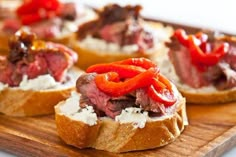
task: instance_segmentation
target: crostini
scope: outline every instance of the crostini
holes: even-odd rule
[[[166,145],[174,141],[181,133],[184,129],[184,126],[188,124],[185,107],[185,100],[178,91],[176,87],[162,75],[156,65],[149,60],[144,58],[132,58],[125,60],[111,63],[94,65],[89,67],[86,72],[79,77],[76,84],[77,92],[73,92],[71,97],[59,103],[55,108],[56,118],[56,122],[58,133],[61,138],[66,143],[81,148],[91,147],[96,149],[114,152],[123,152],[150,149]]]
[[[80,69],[72,67],[78,58],[76,53],[70,49],[62,45],[50,42],[45,42],[41,40],[37,40],[35,34],[23,31],[19,31],[10,39],[9,46],[10,51],[8,56],[0,56],[0,112],[12,116],[30,116],[54,113],[54,106],[60,101],[65,99],[70,96],[70,92],[74,89],[74,83],[82,71]]]
[[[37,34],[39,39],[61,43],[67,46],[70,46],[70,41],[74,36],[74,32],[76,32],[80,24],[88,20],[90,20],[96,17],[96,13],[93,10],[73,2],[61,2],[58,0],[30,0],[22,2],[19,7],[15,9],[15,17],[9,18],[5,18],[0,24],[0,50],[5,51],[9,48],[7,42],[10,36],[14,35],[16,31],[22,28],[28,29],[30,31]]]
[[[80,56],[80,60],[77,64],[80,68],[85,69],[89,66],[94,64],[101,63],[106,63],[125,59],[129,58],[140,57],[150,58],[160,51],[162,51],[165,47],[164,42],[168,41],[173,32],[172,27],[166,27],[161,23],[148,21],[143,19],[140,14],[142,8],[140,5],[134,6],[126,5],[128,6],[120,6],[116,4],[111,4],[106,6],[102,9],[97,11],[99,17],[96,19],[80,25],[76,35],[76,40],[73,42],[72,47]]]
[[[171,42],[167,44],[170,49],[168,56],[166,54],[166,59],[162,60],[164,64],[163,73],[175,82],[178,88],[186,98],[186,101],[190,103],[205,104],[213,104],[231,102],[236,100],[236,37],[227,36],[222,34],[217,34],[209,31],[205,32],[199,32],[195,34],[187,35],[183,29],[177,29],[171,39]]]

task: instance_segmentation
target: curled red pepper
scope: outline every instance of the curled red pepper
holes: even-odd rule
[[[57,15],[60,13],[61,3],[57,0],[31,0],[24,3],[16,10],[17,15],[18,15],[21,20],[22,24],[28,25],[42,20],[45,19],[47,19]]]
[[[220,59],[227,53],[229,49],[229,45],[228,43],[224,43],[222,44],[216,49],[211,52],[206,53],[202,51],[202,50],[196,43],[198,39],[197,39],[193,36],[189,36],[189,50],[190,50],[193,63],[198,64],[200,63],[201,64],[209,66],[212,66],[219,62]]]
[[[187,47],[188,45],[188,37],[186,33],[183,29],[177,29],[174,33],[174,35],[178,40],[181,44]]]
[[[118,64],[114,64],[110,63],[112,64],[99,64],[90,66],[86,71],[86,72],[91,73],[91,72],[95,72],[99,74],[103,73],[112,72],[110,71],[118,73],[120,77],[125,78],[130,78],[135,76],[140,73],[145,71],[146,70],[141,67],[133,66],[122,65]]]
[[[152,83],[150,87],[148,89],[148,95],[154,100],[158,102],[160,102],[165,104],[165,106],[170,106],[175,103],[177,99],[176,99],[175,95],[172,90],[173,86],[161,73],[160,75],[159,73],[158,78],[154,78]]]
[[[131,65],[133,65],[141,67],[145,69],[148,69],[152,67],[156,67],[156,64],[154,63],[148,59],[144,58],[130,58],[122,61],[112,62],[115,64]]]
[[[100,90],[107,94],[112,96],[117,97],[127,94],[137,89],[142,88],[147,89],[148,95],[155,101],[162,103],[166,106],[173,105],[176,101],[176,96],[172,89],[173,85],[162,75],[159,72],[159,70],[156,65],[147,59],[141,58],[134,58],[121,61],[105,64],[99,64],[90,66],[86,71],[87,73],[95,72],[99,74],[95,78],[95,82],[99,90]]]
[[[113,80],[117,80],[119,76],[116,74],[118,73],[110,72],[104,74],[100,74],[95,77],[95,81],[98,88],[102,91],[116,97],[124,95],[133,91],[139,88],[142,88],[150,85],[153,77],[157,76],[157,75],[159,71],[160,70],[152,68],[148,70],[135,76],[132,78],[128,79],[123,82],[113,82]]]
[[[202,67],[200,66],[212,66],[218,63],[221,58],[229,51],[229,44],[227,43],[222,43],[219,47],[212,51],[210,46],[212,46],[206,41],[208,40],[208,36],[205,34],[201,32],[196,34],[197,35],[187,35],[185,31],[182,29],[177,29],[175,32],[174,36],[178,39],[179,42],[189,50],[190,54],[193,64],[197,66],[200,70]]]

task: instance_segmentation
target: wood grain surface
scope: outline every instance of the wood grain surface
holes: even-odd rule
[[[188,104],[187,108],[187,112],[189,119],[189,126],[187,126],[182,135],[172,143],[161,148],[145,151],[117,154],[91,149],[85,149],[81,150],[67,145],[58,137],[53,115],[36,117],[22,118],[17,118],[0,115],[0,148],[5,151],[12,153],[18,156],[79,156],[91,157],[95,156],[102,157],[122,157],[145,156],[145,157],[168,156],[172,157],[179,156],[219,156],[223,153],[228,150],[236,144],[236,103],[230,103],[232,104],[210,105],[194,105]],[[153,136],[155,136],[154,132]]]

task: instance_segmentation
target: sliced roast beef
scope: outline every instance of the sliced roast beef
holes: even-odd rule
[[[208,85],[211,83],[208,81],[209,80],[204,78],[204,74],[199,71],[195,66],[193,66],[190,55],[188,51],[185,47],[181,46],[180,45],[180,49],[175,51],[170,51],[169,54],[170,59],[172,62],[174,66],[176,74],[178,75],[181,81],[190,86],[194,88],[198,88],[207,85]]]
[[[58,34],[61,34],[61,30],[63,25],[62,21],[63,23],[62,19],[58,18],[53,18],[51,19],[50,19],[27,26],[28,29],[32,32],[36,34],[37,34],[38,37],[43,39],[54,38],[58,36]],[[17,19],[16,18],[14,19],[8,19],[4,20],[3,24],[2,31],[6,33],[13,34],[21,28],[22,26],[21,22]]]
[[[47,62],[44,56],[42,55],[44,54],[40,54],[35,56],[34,57],[34,61],[30,62],[26,62],[22,61],[17,62],[16,67],[15,65],[16,71],[14,72],[19,74],[17,75],[27,75],[29,79],[31,79],[35,78],[40,75],[47,74],[48,72],[48,67]]]
[[[122,44],[123,40],[122,35],[126,28],[127,28],[125,23],[123,22],[119,22],[112,24],[103,26],[99,32],[100,35],[102,39],[106,40],[107,42],[111,42],[116,43],[120,45]]]
[[[141,7],[137,5],[137,6],[132,7],[130,6],[122,7],[118,5],[114,4],[115,5],[110,5],[106,6],[103,10],[98,12],[99,19],[91,21],[84,24],[79,27],[78,34],[78,40],[82,40],[87,36],[91,35],[90,36],[101,39],[106,40],[104,41],[115,43],[121,46],[127,45],[131,45],[136,44],[138,47],[140,52],[141,51],[153,47],[153,37],[150,32],[147,32],[144,28],[140,19],[140,13]]]
[[[70,20],[72,21],[76,19],[77,14],[76,7],[75,3],[71,2],[66,2],[68,3],[63,3],[60,15],[63,19]]]
[[[202,69],[200,69],[193,64],[191,59],[189,50],[185,47],[180,44],[176,38],[173,37],[171,38],[172,42],[166,45],[171,48],[170,49],[169,54],[170,59],[174,66],[176,73],[182,82],[194,88],[198,88],[209,85],[213,85],[220,90],[229,89],[235,87],[236,87],[236,82],[235,84],[236,77],[235,73],[236,69],[236,41],[232,42],[234,41],[229,42],[230,44],[230,49],[225,55],[216,65],[210,66],[202,66]],[[214,49],[220,45],[224,40],[219,40],[216,38],[213,39],[212,34],[209,43],[210,49]]]
[[[156,102],[149,98],[145,90],[141,89],[120,97],[113,97],[106,94],[98,89],[94,80],[97,74],[95,73],[87,73],[82,75],[77,79],[76,86],[77,91],[81,93],[82,97],[81,95],[80,105],[83,109],[86,105],[90,105],[94,107],[96,113],[101,113],[101,111],[105,113],[105,115],[110,116],[108,117],[114,118],[121,113],[122,110],[128,107],[139,107],[143,110],[148,111],[159,114],[161,113],[164,114],[166,113],[166,109],[163,104],[159,103]]]
[[[223,60],[230,65],[231,68],[235,71],[236,71],[236,42],[235,40],[235,45],[230,47],[229,53],[225,56]]]
[[[235,87],[236,87],[236,71],[230,68],[230,65],[228,63],[224,63],[222,62],[218,64],[219,68],[221,69],[223,73],[222,77],[219,78],[215,84],[217,88],[221,90],[228,89]]]
[[[36,33],[38,37],[43,39],[54,38],[58,36],[58,34],[61,34],[62,25],[63,23],[62,19],[58,18],[53,18],[51,19],[50,19],[40,22],[33,24],[29,27],[31,32]]]
[[[6,57],[4,57],[0,56],[0,82],[4,83],[5,84],[14,84],[11,78],[13,73],[14,67],[10,64],[8,62]]]
[[[21,24],[20,21],[15,18],[11,18],[9,19],[5,19],[3,22],[2,30],[1,31],[5,33],[13,34],[14,33],[21,28]]]
[[[68,60],[69,58],[68,62],[71,64],[69,64],[70,66],[75,62],[78,60],[78,55],[72,50],[65,46],[64,45],[51,42],[46,42],[46,45],[48,49],[51,49],[56,50],[57,48],[57,52],[58,51],[65,54],[65,55],[69,55]]]
[[[165,108],[163,105],[164,109],[163,111],[162,109],[161,102],[160,104],[158,103],[153,103],[155,102],[151,100],[148,95],[146,91],[142,89],[140,89],[136,91],[136,104],[140,105],[143,110],[155,112],[156,113],[160,113],[158,112],[164,111],[161,113],[165,113]]]
[[[95,73],[91,74],[84,74],[79,77],[76,83],[77,90],[81,93],[83,97],[87,98],[87,100],[86,104],[94,106],[94,109],[100,110],[104,112],[105,112],[105,114],[111,117],[115,116],[114,115],[114,113],[108,109],[108,103],[111,98],[111,97],[104,93],[99,90],[96,85],[94,81],[94,79],[96,75]],[[84,98],[83,100],[85,100]],[[96,112],[98,112],[97,110]]]
[[[68,60],[66,55],[65,57],[65,54],[58,52],[50,52],[50,51],[46,53],[45,52],[44,56],[46,60],[47,64],[48,72],[53,76],[56,81],[60,82],[64,79],[66,71],[69,67],[68,64],[69,66]]]
[[[19,34],[14,36],[10,41],[9,46],[10,44],[10,53],[8,58],[1,58],[0,65],[0,82],[6,83],[10,86],[18,86],[22,79],[23,75],[27,75],[29,79],[33,79],[40,75],[49,74],[58,82],[63,82],[66,78],[66,73],[73,64],[77,59],[76,53],[62,45],[56,44],[50,43],[52,42],[47,43],[40,41],[36,40],[34,35],[23,32],[19,32]]]

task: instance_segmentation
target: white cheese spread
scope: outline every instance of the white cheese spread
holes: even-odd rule
[[[142,113],[140,108],[130,107],[129,108],[123,109],[120,115],[116,116],[115,119],[117,121],[121,123],[121,124],[126,123],[133,123],[131,124],[135,127],[133,128],[144,128],[147,121],[149,117],[148,116],[148,112],[145,111]]]
[[[42,90],[55,88],[61,84],[57,82],[56,82],[53,77],[48,74],[44,75],[41,75],[33,79],[29,79],[28,81],[27,75],[24,75],[22,80],[20,84],[19,83],[19,88],[25,90]]]
[[[8,85],[6,84],[4,84],[0,82],[0,91],[1,91],[8,87]]]
[[[82,109],[79,105],[80,95],[78,93],[74,92],[72,92],[70,97],[66,100],[62,106],[60,106],[60,109],[63,113],[64,114],[72,119],[76,120],[81,121],[91,126],[97,124],[97,118],[98,120],[96,113],[94,113],[94,110],[92,106],[86,106],[86,107]]]
[[[87,36],[86,38],[81,41],[78,42],[79,46],[83,48],[88,49],[99,51],[100,51],[101,54],[102,52],[109,53],[120,52],[129,53],[134,53],[138,51],[138,47],[136,44],[130,45],[121,46],[115,43],[111,43],[107,42],[104,40],[96,38],[90,37],[92,36]],[[160,49],[160,47],[164,41],[168,41],[170,36],[170,28],[166,28],[162,27],[158,28],[154,28],[148,25],[149,24],[144,24],[144,29],[151,33],[153,35],[154,43],[154,47],[151,48],[146,51],[148,52],[152,52],[156,50]]]

